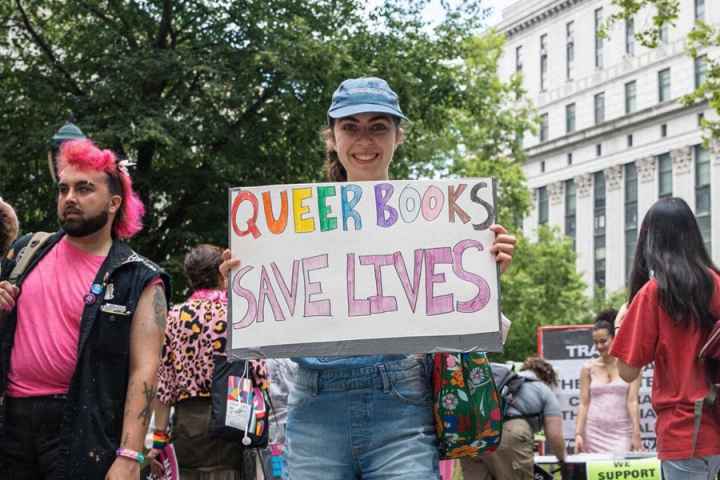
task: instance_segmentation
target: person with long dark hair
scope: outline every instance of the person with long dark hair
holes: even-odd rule
[[[686,479],[714,479],[720,469],[720,420],[710,406],[699,416],[694,411],[695,400],[704,398],[709,389],[705,366],[698,358],[698,351],[706,339],[720,311],[720,273],[706,251],[696,219],[686,202],[679,198],[665,198],[656,202],[647,213],[642,223],[630,280],[629,306],[626,316],[617,320],[618,331],[610,353],[618,359],[619,373],[627,382],[636,379],[644,365],[655,362],[652,395],[652,403],[657,415],[656,428],[658,456],[661,460],[665,480]],[[701,419],[696,429],[695,419]]]

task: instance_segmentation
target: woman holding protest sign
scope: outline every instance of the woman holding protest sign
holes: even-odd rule
[[[619,375],[616,359],[609,354],[614,337],[614,319],[618,312],[612,308],[599,313],[596,317],[592,330],[592,339],[599,356],[583,365],[580,375],[580,404],[576,423],[575,452],[597,453],[639,451],[641,447],[638,394],[640,383],[640,378],[630,383],[625,382]]]
[[[370,355],[349,357],[297,358],[298,372],[288,400],[287,452],[288,478],[292,480],[318,478],[329,480],[364,479],[438,479],[438,453],[433,420],[429,368],[422,356],[392,355]],[[335,92],[328,113],[328,126],[323,131],[326,153],[327,180],[336,182],[379,181],[389,180],[389,167],[396,150],[404,141],[403,121],[407,120],[400,107],[397,96],[387,83],[379,78],[368,77],[344,80]],[[497,235],[490,250],[495,256],[502,272],[511,263],[515,240],[502,226],[494,225],[490,229]],[[231,258],[227,250],[221,270],[225,272],[240,266],[240,260]]]
[[[618,320],[618,332],[610,353],[618,358],[619,374],[628,382],[638,378],[644,365],[655,362],[652,390],[652,405],[657,415],[656,428],[658,457],[662,460],[663,475],[666,480],[687,479],[696,480],[715,479],[720,467],[720,420],[717,403],[703,405],[703,400],[710,390],[705,363],[697,356],[720,314],[720,273],[708,254],[695,216],[685,201],[679,198],[665,198],[656,202],[646,214],[641,226],[630,282],[629,306],[626,315]]]

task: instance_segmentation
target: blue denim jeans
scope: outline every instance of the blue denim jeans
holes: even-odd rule
[[[714,455],[705,457],[680,460],[667,460],[662,462],[663,478],[666,480],[715,480],[720,469],[720,455]]]
[[[439,480],[439,457],[432,413],[432,399],[429,375],[425,364],[414,357],[361,368],[313,370],[299,367],[296,382],[289,395],[288,406],[287,447],[287,480],[418,480]]]

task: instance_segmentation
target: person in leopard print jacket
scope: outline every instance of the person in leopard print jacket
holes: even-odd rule
[[[171,407],[175,406],[175,419],[172,438],[180,469],[180,478],[192,480],[242,480],[255,478],[255,462],[238,442],[228,442],[208,436],[208,427],[211,411],[211,391],[213,371],[213,355],[225,354],[227,338],[227,293],[224,288],[225,282],[218,269],[222,259],[222,249],[214,245],[200,244],[187,254],[184,261],[184,270],[190,286],[191,294],[186,301],[173,307],[168,314],[161,364],[158,374],[158,390],[155,412],[156,435],[166,436]],[[264,361],[251,361],[251,372],[257,384],[269,381]]]

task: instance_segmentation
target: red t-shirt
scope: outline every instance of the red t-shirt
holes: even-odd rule
[[[708,333],[688,324],[676,325],[659,304],[657,281],[651,279],[635,296],[611,348],[611,354],[630,366],[638,368],[655,361],[652,391],[652,404],[657,415],[656,428],[658,458],[662,460],[675,460],[720,454],[720,423],[712,410],[704,408],[696,451],[692,453],[692,437],[694,425],[694,401],[705,396],[709,391],[704,372],[696,356]],[[712,312],[720,312],[720,277],[714,274],[715,290],[712,301]]]

